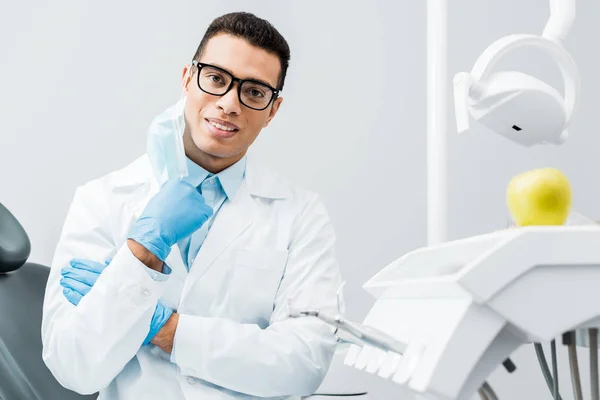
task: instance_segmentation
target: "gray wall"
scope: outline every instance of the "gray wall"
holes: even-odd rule
[[[426,187],[425,133],[426,121],[425,1],[223,1],[219,2],[165,1],[94,2],[78,0],[56,1],[0,2],[0,172],[0,199],[21,221],[33,240],[32,261],[49,264],[75,186],[122,166],[144,151],[146,129],[153,116],[178,99],[181,68],[191,57],[209,21],[222,13],[243,8],[272,21],[289,40],[293,57],[280,113],[254,146],[252,154],[300,184],[320,192],[328,206],[339,235],[338,254],[346,278],[349,316],[360,320],[373,302],[360,285],[386,264],[410,250],[425,245]],[[578,1],[578,18],[566,43],[579,65],[584,83],[581,107],[572,127],[570,142],[559,148],[523,149],[478,128],[460,137],[454,135],[453,115],[449,112],[450,239],[459,238],[504,227],[508,214],[504,204],[504,191],[509,178],[520,171],[549,164],[567,172],[574,190],[574,208],[598,219],[600,195],[594,177],[600,161],[595,157],[600,140],[596,131],[595,89],[599,89],[597,43],[600,6],[593,0]],[[540,33],[548,15],[547,0],[449,0],[449,73],[470,69],[479,53],[497,38],[512,33]],[[500,368],[490,379],[503,399],[550,398],[528,345],[513,354],[519,370],[510,377]],[[526,49],[506,61],[503,66],[533,72],[551,82],[560,82],[557,68],[544,56]],[[399,386],[360,374],[375,399],[411,398]],[[563,399],[571,399],[565,356],[561,348]]]

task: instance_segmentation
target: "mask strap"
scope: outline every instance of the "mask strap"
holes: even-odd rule
[[[181,126],[185,124],[184,120],[185,120],[184,114],[185,104],[187,100],[186,92],[185,91],[185,87],[182,87],[179,103],[184,103],[179,107],[175,107],[174,111],[175,113],[182,112],[182,117],[180,121],[177,114],[173,116],[173,122],[175,126],[176,132],[182,136],[183,136],[183,128],[185,127]],[[191,63],[186,74],[186,79],[191,79],[191,70],[193,66]]]
[[[188,78],[191,82],[192,76],[192,72],[193,64],[190,63],[189,67],[186,74],[186,81]],[[180,99],[182,99],[186,96],[185,93],[185,87],[182,87]]]

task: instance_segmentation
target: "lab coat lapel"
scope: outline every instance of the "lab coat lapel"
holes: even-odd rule
[[[217,258],[231,243],[252,225],[255,220],[258,213],[258,208],[251,196],[247,187],[246,181],[243,181],[236,195],[233,200],[226,200],[222,207],[216,216],[214,221],[190,271],[182,297],[186,295],[195,282],[200,278]]]

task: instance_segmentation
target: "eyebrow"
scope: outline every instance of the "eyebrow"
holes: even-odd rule
[[[241,78],[239,79],[245,80],[249,80],[258,82],[270,87],[277,89],[276,85],[273,85],[263,80],[258,78],[251,77],[249,78]],[[235,76],[231,71],[223,66],[218,64],[219,63],[205,63],[220,68],[226,71],[233,76]]]

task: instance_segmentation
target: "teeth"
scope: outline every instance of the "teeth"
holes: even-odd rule
[[[232,131],[236,130],[235,129],[224,126],[212,121],[209,121],[210,124],[218,128],[219,129],[232,132]]]

